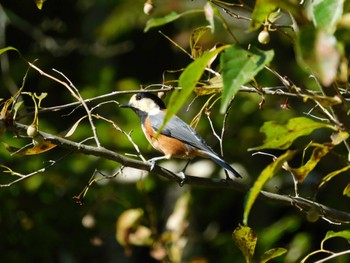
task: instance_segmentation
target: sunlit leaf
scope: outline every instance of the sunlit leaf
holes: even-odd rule
[[[251,228],[247,226],[242,226],[240,225],[233,231],[232,236],[233,240],[238,248],[239,248],[244,256],[247,263],[252,262],[252,259],[254,254],[257,241],[257,237],[256,235]]]
[[[0,49],[0,55],[1,55],[6,52],[9,51],[15,51],[20,54],[20,52],[15,48],[11,46],[7,47]]]
[[[190,10],[179,14],[175,12],[172,12],[169,14],[163,17],[157,18],[151,18],[151,19],[147,21],[146,26],[144,30],[144,32],[146,32],[152,28],[162,26],[166,24],[170,23],[178,19],[183,16],[194,13],[203,12],[203,10]]]
[[[43,5],[46,0],[34,0],[36,4],[38,9],[41,10]]]
[[[233,45],[228,48],[222,53],[220,59],[220,63],[222,70],[222,75],[224,87],[222,94],[221,108],[220,109],[221,113],[225,113],[229,103],[233,96],[239,91],[240,87],[253,79],[273,58],[274,54],[273,50],[267,51],[263,51],[256,48],[251,48],[250,50],[246,50],[237,45]]]
[[[343,195],[350,197],[350,183],[344,188],[343,193]]]
[[[340,54],[337,47],[337,41],[334,36],[321,29],[317,29],[310,27],[305,27],[301,29],[300,28],[297,38],[295,46],[296,56],[299,65],[303,67],[307,70],[314,74],[320,81],[322,85],[329,86],[333,82],[336,76],[340,60]]]
[[[278,257],[286,253],[287,251],[287,249],[283,248],[274,248],[264,252],[264,253],[261,257],[259,263],[264,263],[269,261],[274,258]]]
[[[309,134],[315,130],[321,128],[326,128],[335,129],[333,126],[325,123],[319,122],[314,121],[308,118],[302,117],[297,117],[289,120],[287,124],[283,125],[278,124],[274,121],[265,122],[263,126],[260,128],[260,132],[264,133],[266,137],[264,144],[258,147],[252,148],[248,150],[273,149],[286,149],[290,147],[294,140],[301,136],[304,136]]]
[[[343,8],[344,0],[315,0],[311,2],[312,18],[315,27],[322,28],[328,31],[329,32],[334,32],[335,29],[337,24],[341,17],[343,12]]]
[[[57,145],[54,144],[49,141],[44,141],[38,145],[31,148],[27,149],[23,151],[19,151],[18,153],[26,155],[35,155],[43,153],[48,151],[56,147]]]
[[[195,88],[205,69],[209,61],[215,56],[229,46],[222,46],[212,51],[208,51],[204,53],[201,57],[197,59],[189,65],[186,68],[180,76],[179,81],[179,86],[183,88],[181,90],[174,90],[171,95],[168,105],[167,111],[163,125],[164,126],[167,121],[175,114],[177,113],[179,109],[183,106],[192,92]]]
[[[334,146],[335,145],[325,143],[325,144],[310,145],[312,146],[316,146],[314,149],[310,158],[306,163],[306,164],[298,168],[291,168],[291,170],[296,179],[300,182],[303,182],[307,176],[315,167],[318,163]]]
[[[278,7],[276,3],[274,1],[268,0],[257,0],[254,7],[251,18],[252,18],[250,25],[249,31],[253,31],[259,28],[265,21],[265,20],[269,15],[272,12]]]
[[[260,192],[265,184],[268,180],[279,172],[284,164],[294,156],[295,152],[295,151],[288,150],[287,152],[280,156],[270,164],[264,169],[256,180],[248,193],[246,198],[243,217],[243,221],[244,225],[248,225],[248,217],[251,209]]]
[[[328,174],[323,178],[321,182],[318,186],[318,188],[321,188],[325,183],[329,181],[333,178],[341,173],[342,173],[350,169],[350,165],[348,165],[343,168],[332,172]]]

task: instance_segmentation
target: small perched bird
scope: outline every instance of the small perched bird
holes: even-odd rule
[[[155,149],[163,153],[165,156],[157,157],[150,160],[154,163],[156,160],[168,159],[172,157],[184,159],[192,159],[197,156],[213,159],[212,160],[236,177],[241,177],[239,173],[231,167],[228,163],[223,160],[211,149],[200,135],[191,127],[177,116],[173,116],[166,124],[159,134],[157,134],[163,123],[166,112],[166,107],[163,101],[155,95],[150,93],[137,93],[131,97],[129,103],[120,105],[121,107],[130,108],[138,115],[141,120],[142,128],[146,138]]]

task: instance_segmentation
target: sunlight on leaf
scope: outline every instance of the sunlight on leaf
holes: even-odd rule
[[[38,145],[33,147],[34,148],[27,149],[23,151],[19,151],[20,154],[29,155],[35,155],[43,153],[48,151],[56,147],[57,145],[54,144],[49,141],[44,141]]]
[[[321,128],[327,128],[335,130],[333,126],[328,124],[314,121],[308,118],[302,117],[297,117],[289,120],[287,124],[283,125],[278,124],[274,121],[269,121],[264,123],[262,127],[260,128],[260,132],[264,133],[266,137],[263,145],[254,148],[250,148],[249,150],[272,149],[281,149],[281,150],[289,148],[290,146],[298,137],[308,135],[315,130]]]
[[[0,49],[0,55],[1,55],[6,52],[9,51],[15,51],[20,54],[19,50],[18,50],[15,48],[11,46],[10,46],[8,47],[7,47]]]
[[[264,253],[261,257],[259,263],[264,263],[269,261],[274,258],[278,257],[286,253],[287,251],[287,249],[283,248],[274,248],[264,252]]]
[[[256,48],[251,48],[250,50],[246,50],[237,45],[233,45],[228,48],[223,53],[220,58],[220,63],[222,70],[222,75],[224,87],[222,94],[222,98],[220,112],[225,113],[230,101],[235,94],[239,91],[240,87],[250,81],[269,63],[270,63],[274,56],[274,50],[267,51],[263,51]]]
[[[297,151],[293,151],[289,150],[287,152],[280,156],[265,168],[261,173],[254,183],[247,195],[246,198],[243,217],[243,221],[244,225],[248,225],[248,217],[251,209],[260,192],[267,181],[279,172],[284,164],[293,157],[296,152]]]
[[[65,135],[65,137],[70,137],[72,134],[73,136],[73,134],[82,120],[88,117],[87,115],[86,115],[82,117],[77,121],[76,121],[72,127],[70,129]]]
[[[232,236],[233,240],[238,248],[239,248],[244,256],[247,263],[252,262],[252,259],[254,254],[257,241],[257,237],[256,235],[251,228],[247,226],[242,226],[240,225],[233,231]]]
[[[222,91],[223,85],[222,79],[221,76],[216,76],[212,78],[207,82],[205,84],[204,82],[202,86],[198,87],[196,87],[194,91],[198,96],[216,94],[214,93],[219,93]]]

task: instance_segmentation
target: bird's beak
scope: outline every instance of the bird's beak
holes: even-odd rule
[[[132,108],[132,105],[130,103],[127,103],[119,105],[119,107],[126,108]]]

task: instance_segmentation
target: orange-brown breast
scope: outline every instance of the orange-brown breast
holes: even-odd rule
[[[149,118],[146,119],[143,125],[143,130],[147,139],[153,147],[157,150],[161,152],[166,156],[168,156],[168,158],[173,157],[185,159],[191,159],[200,154],[198,153],[197,149],[189,145],[187,145],[181,141],[177,139],[160,134],[156,136],[157,134],[150,125]]]

